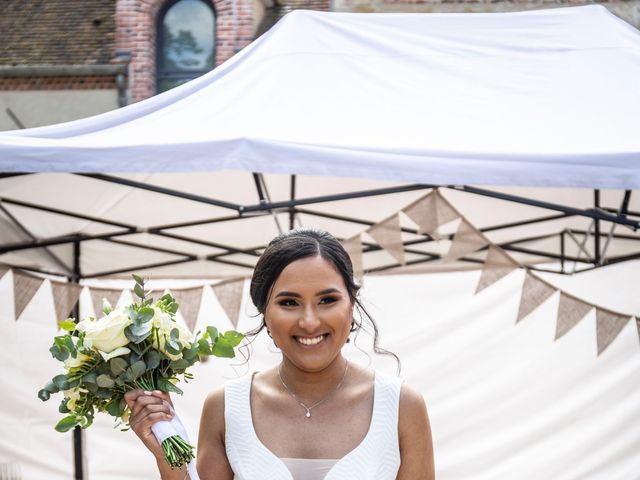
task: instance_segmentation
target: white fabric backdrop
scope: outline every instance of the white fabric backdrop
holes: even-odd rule
[[[640,348],[635,324],[629,323],[609,348],[597,359],[593,312],[558,342],[554,343],[556,295],[518,325],[514,325],[523,273],[517,270],[474,298],[473,293],[479,272],[367,277],[363,294],[380,326],[383,345],[398,353],[403,360],[403,377],[424,394],[428,404],[434,438],[438,480],[487,479],[638,480],[640,469]],[[40,386],[58,371],[47,351],[54,331],[53,305],[45,284],[17,324],[12,321],[11,278],[8,274],[0,283],[0,375],[4,389],[0,402],[0,462],[19,462],[25,480],[68,479],[72,474],[72,434],[59,434],[52,429],[58,417],[56,398],[44,404],[35,395]],[[104,417],[86,432],[89,479],[110,480],[129,478],[156,478],[153,461],[131,432],[113,431],[110,417]],[[570,278],[547,275],[554,283],[592,302],[630,314],[640,313],[640,297],[637,292],[640,262],[628,262]],[[201,405],[207,391],[236,374],[229,364],[214,360],[195,369],[196,379],[186,387],[186,395],[176,400],[178,410],[195,442]],[[279,355],[262,334],[255,343],[250,363],[235,368],[240,374],[276,363]],[[214,323],[222,328],[230,327],[213,295],[205,294],[199,325]],[[257,322],[245,306],[239,327],[246,330]],[[392,373],[395,364],[380,357],[372,357],[376,366]],[[369,359],[350,345],[348,354],[354,361],[365,364]],[[368,338],[362,335],[357,343],[369,351]],[[90,309],[85,290],[82,308]]]

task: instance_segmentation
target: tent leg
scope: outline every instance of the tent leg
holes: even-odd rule
[[[84,433],[81,427],[76,426],[73,431],[74,465],[74,480],[85,480],[85,471],[84,444]],[[69,280],[74,283],[78,283],[81,277],[80,262],[80,253],[81,243],[77,240],[73,242],[73,274]],[[80,318],[79,299],[74,308],[72,314],[73,317],[79,320]]]
[[[595,224],[594,241],[594,261],[595,265],[601,265],[601,259],[600,236],[600,219],[594,219]],[[600,209],[600,190],[595,188],[594,193],[594,207],[596,211]]]

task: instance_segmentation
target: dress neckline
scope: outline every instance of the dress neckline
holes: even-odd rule
[[[336,461],[332,467],[325,476],[325,480],[330,479],[330,476],[337,466],[350,457],[356,454],[368,440],[373,429],[374,423],[377,419],[378,397],[380,389],[378,382],[378,373],[374,370],[374,393],[372,413],[368,429],[365,435],[359,443],[351,450],[342,457]],[[261,441],[256,432],[253,421],[253,413],[251,409],[251,394],[254,375],[258,372],[254,372],[248,379],[248,387],[249,393],[246,397],[247,401],[246,407],[248,411],[248,420],[250,423],[250,428],[251,434],[258,448],[262,450],[283,468],[287,472],[288,480],[294,480],[291,473],[282,459],[276,455]],[[320,460],[333,460],[331,459],[317,459]]]

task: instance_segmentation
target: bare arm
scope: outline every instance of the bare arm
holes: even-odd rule
[[[396,480],[435,480],[433,447],[430,426],[426,406],[422,395],[403,384],[400,397],[399,422],[399,433],[401,464]]]
[[[197,462],[197,469],[201,480],[232,480],[234,476],[226,454],[225,443],[224,398],[223,388],[219,388],[208,395],[203,407],[199,432]]]

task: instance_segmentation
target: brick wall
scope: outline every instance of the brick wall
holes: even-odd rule
[[[131,60],[129,74],[129,99],[132,104],[155,94],[156,23],[158,13],[166,0],[118,0],[116,7],[116,49],[131,52]],[[254,32],[254,7],[253,0],[210,0],[216,13],[216,66],[228,59],[252,40]]]
[[[92,76],[55,76],[37,77],[33,76],[23,77],[4,77],[0,78],[0,91],[16,91],[39,90],[91,90],[116,89],[115,76],[99,75]]]

